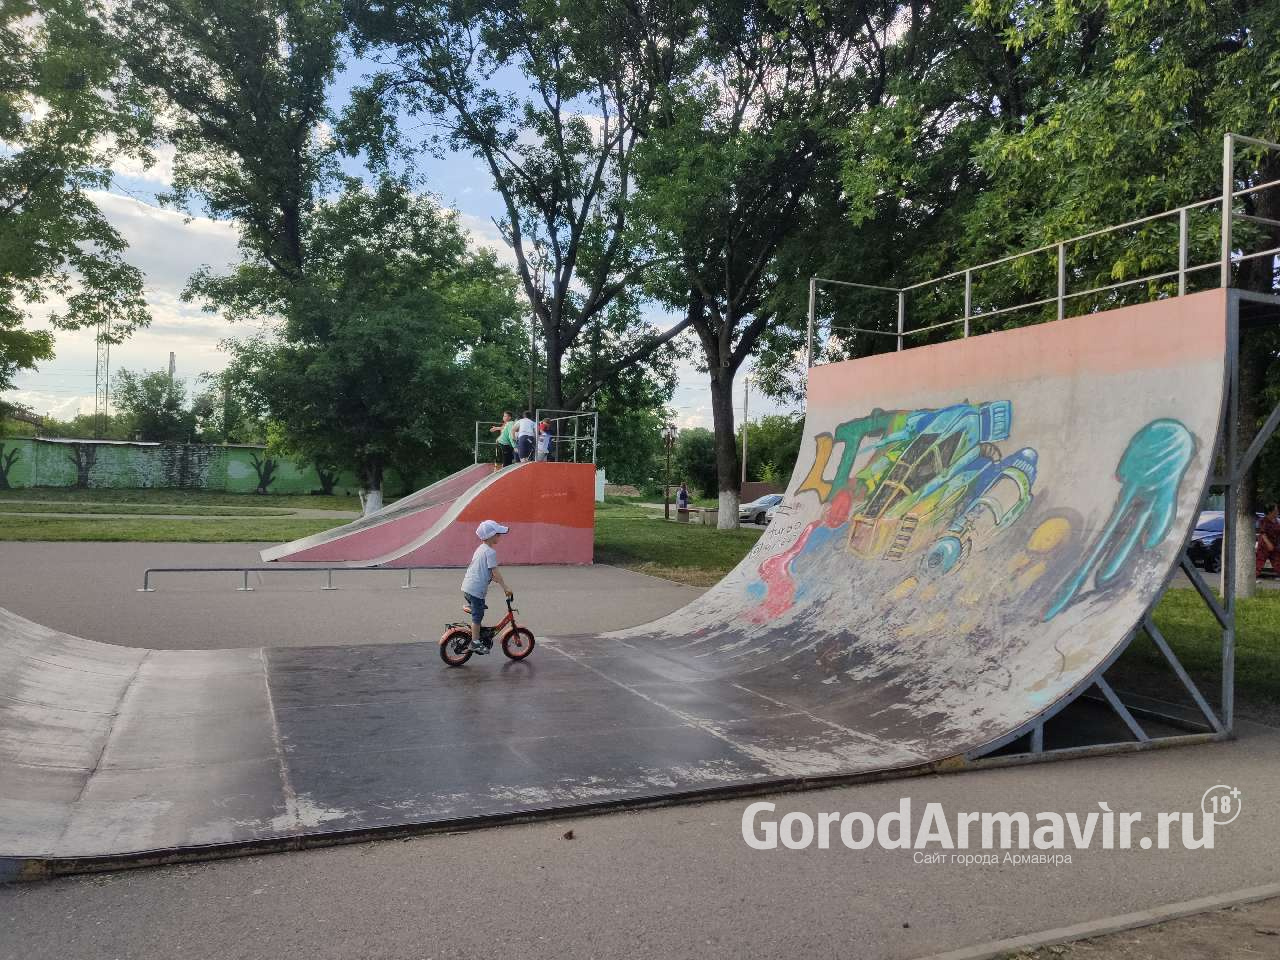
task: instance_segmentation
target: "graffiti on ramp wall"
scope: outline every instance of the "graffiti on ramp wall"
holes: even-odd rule
[[[788,611],[797,599],[797,565],[835,540],[843,541],[845,552],[862,560],[904,564],[910,570],[892,594],[899,599],[910,595],[923,583],[960,571],[970,556],[1013,528],[1034,500],[1039,457],[1035,448],[1024,446],[1005,456],[999,444],[1009,438],[1014,411],[1008,400],[908,411],[876,411],[814,436],[814,459],[795,495],[815,494],[821,503],[818,517],[804,528],[790,548],[764,560],[745,590],[755,603],[745,618],[764,623]],[[1081,545],[1076,564],[1042,617],[1049,621],[1072,603],[1093,573],[1095,588],[1103,589],[1120,579],[1135,554],[1158,547],[1173,528],[1180,486],[1197,447],[1191,432],[1177,420],[1163,418],[1148,423],[1133,435],[1115,471],[1120,487],[1109,521],[1090,545]],[[1044,517],[1031,528],[1009,565],[1010,583],[1020,593],[1050,572],[1047,556],[1055,554],[1062,567],[1061,547],[1072,540],[1072,520],[1057,514]]]

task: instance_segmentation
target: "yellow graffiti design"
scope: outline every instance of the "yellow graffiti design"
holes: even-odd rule
[[[1045,574],[1047,567],[1046,563],[1042,560],[1030,566],[1016,578],[1013,585],[1016,592],[1021,593],[1028,589]]]
[[[900,601],[911,595],[918,585],[919,581],[915,576],[911,576],[901,582],[892,592],[891,598],[896,601]]]
[[[817,493],[821,502],[826,502],[832,490],[832,484],[824,479],[823,475],[831,457],[834,447],[834,439],[832,434],[824,432],[815,436],[815,459],[805,479],[797,490],[797,494],[809,491]]]
[[[1058,516],[1044,521],[1032,532],[1026,547],[1034,553],[1043,553],[1051,551],[1064,543],[1070,535],[1071,531],[1070,523],[1065,519]]]

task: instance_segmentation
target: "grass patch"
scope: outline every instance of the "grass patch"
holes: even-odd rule
[[[598,511],[596,526],[595,562],[619,566],[697,586],[706,586],[714,583],[739,563],[759,538],[761,531],[750,529],[723,531],[697,524],[681,524],[648,518],[649,513],[641,511],[644,518],[625,515],[621,506],[612,511]]]
[[[233,516],[292,516],[292,511],[284,509],[269,509],[247,506],[245,508],[152,504],[77,502],[50,503],[38,502],[12,502],[0,499],[0,513],[45,513],[94,515],[99,514],[158,515],[182,514],[192,516],[226,517]]]
[[[1255,597],[1237,601],[1237,618],[1235,686],[1239,706],[1260,708],[1261,715],[1274,717],[1280,706],[1280,591],[1260,589]],[[1203,693],[1212,702],[1217,704],[1221,672],[1221,633],[1216,621],[1195,592],[1191,589],[1168,589],[1154,613],[1154,622]],[[1131,691],[1166,698],[1177,683],[1156,647],[1141,635],[1119,660],[1109,675],[1118,685]]]
[[[241,494],[182,489],[157,488],[139,489],[112,489],[56,487],[34,487],[3,491],[5,501],[54,501],[70,503],[153,504],[180,504],[184,506],[222,506],[360,511],[359,497],[348,496],[271,495]]]
[[[17,541],[252,542],[284,542],[330,529],[334,524],[324,519],[247,519],[206,519],[174,520],[142,517],[125,519],[109,518],[87,519],[0,516],[0,540]]]

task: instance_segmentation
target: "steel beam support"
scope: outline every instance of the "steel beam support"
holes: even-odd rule
[[[1168,644],[1148,613],[1143,620],[1143,629],[1158,648],[1215,732],[1221,733],[1225,732],[1224,727]]]
[[[1121,719],[1139,742],[1147,742],[1150,738],[1128,709],[1121,701],[1114,691],[1100,674],[1095,680],[1096,685],[1102,693],[1113,710]]]

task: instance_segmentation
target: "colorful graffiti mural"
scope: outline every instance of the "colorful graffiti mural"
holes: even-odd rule
[[[923,552],[919,565],[922,577],[941,576],[958,568],[974,549],[1015,522],[1032,502],[1038,456],[1029,446],[1005,457],[996,444],[1008,439],[1013,412],[1008,400],[913,411],[880,411],[841,424],[835,431],[815,436],[815,459],[797,493],[815,492],[823,504],[819,518],[807,527],[791,549],[761,563],[758,581],[747,586],[749,596],[763,600],[750,618],[771,618],[785,611],[795,599],[792,563],[805,552],[819,549],[832,535],[844,538],[849,552],[864,559],[898,561]],[[838,444],[841,448],[841,460],[830,481],[824,475]],[[854,473],[860,455],[865,464]]]
[[[821,503],[818,519],[808,524],[790,548],[763,561],[745,591],[758,605],[747,612],[746,619],[762,622],[784,613],[797,600],[795,565],[807,554],[821,550],[833,537],[844,540],[849,553],[861,559],[900,562],[922,553],[912,574],[892,592],[899,600],[911,594],[920,583],[958,571],[974,551],[1013,526],[1033,502],[1039,456],[1033,447],[1023,447],[1005,457],[996,444],[1009,438],[1013,404],[1004,400],[915,411],[876,411],[814,437],[814,459],[796,494],[813,493]],[[1176,419],[1158,419],[1142,427],[1133,435],[1115,471],[1122,488],[1107,524],[1057,594],[1043,619],[1050,620],[1070,604],[1095,570],[1095,587],[1104,588],[1121,578],[1136,549],[1150,550],[1162,543],[1172,529],[1180,486],[1197,447],[1191,432]],[[1022,593],[1049,570],[1045,560],[1071,539],[1072,523],[1056,515],[1038,523],[1010,562],[1011,583]],[[825,474],[838,447],[841,459],[830,481]]]

